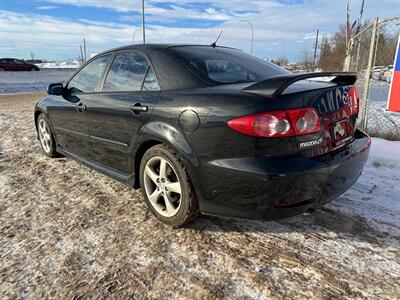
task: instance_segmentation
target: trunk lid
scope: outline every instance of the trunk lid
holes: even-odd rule
[[[356,123],[359,106],[358,98],[356,88],[351,85],[346,86],[338,86],[326,89],[322,91],[304,92],[304,104],[309,107],[314,107],[318,112],[320,116],[321,128],[320,132],[308,135],[296,136],[297,146],[298,150],[307,156],[311,157],[325,154],[336,150],[344,146],[353,140],[356,128]]]
[[[268,97],[268,101],[287,101],[295,103],[302,103],[302,108],[312,107],[315,108],[320,116],[320,123],[321,127],[320,131],[315,133],[295,136],[297,148],[297,150],[306,156],[311,157],[319,156],[336,150],[350,143],[354,138],[357,117],[359,106],[359,101],[356,89],[353,85],[357,79],[356,75],[352,73],[334,73],[327,72],[323,73],[293,74],[276,76],[249,86],[241,91]],[[317,78],[324,77],[324,81],[314,81]]]

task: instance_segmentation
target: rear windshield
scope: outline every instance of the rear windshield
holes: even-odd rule
[[[199,76],[218,83],[240,83],[255,82],[263,80],[273,76],[290,73],[290,72],[278,66],[253,56],[247,54],[239,50],[226,48],[216,48],[200,46],[180,46],[170,48],[170,51],[174,52],[181,60]]]

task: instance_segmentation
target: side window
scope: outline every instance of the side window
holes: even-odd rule
[[[94,60],[87,65],[75,75],[73,79],[69,82],[68,87],[70,89],[77,92],[88,93],[96,92],[98,84],[109,61],[111,57],[111,54],[102,56]]]
[[[151,66],[150,66],[146,76],[145,80],[143,84],[143,89],[141,90],[148,91],[160,90],[155,74]]]
[[[104,92],[123,91],[140,91],[146,71],[149,66],[147,59],[141,54],[136,52],[123,52],[117,54],[113,62],[106,79],[103,90]]]

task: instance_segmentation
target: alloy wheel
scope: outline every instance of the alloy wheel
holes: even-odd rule
[[[51,139],[51,135],[48,127],[45,121],[46,120],[41,119],[39,122],[38,130],[39,134],[39,138],[42,146],[44,150],[46,153],[50,153],[51,148],[51,144],[52,140]]]
[[[171,164],[163,157],[156,156],[152,158],[147,162],[143,172],[144,172],[144,189],[151,205],[159,214],[165,217],[172,217],[177,214],[181,206],[182,188],[176,172]]]

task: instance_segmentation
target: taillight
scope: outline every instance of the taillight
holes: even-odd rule
[[[292,110],[287,111],[292,122],[294,129],[295,135],[302,135],[316,132],[320,131],[320,121],[319,116],[315,109],[311,108],[304,109],[300,109]]]
[[[290,110],[269,112],[245,116],[233,119],[227,122],[228,126],[234,130],[244,134],[256,137],[264,137],[268,138],[279,137],[288,137],[296,135],[302,135],[321,131],[320,130],[320,119],[317,111],[313,108],[307,108],[303,109],[296,109]]]
[[[358,91],[356,87],[354,85],[351,89],[350,87],[349,93],[350,99],[351,115],[358,115],[359,111],[360,104],[360,100],[358,96]]]

